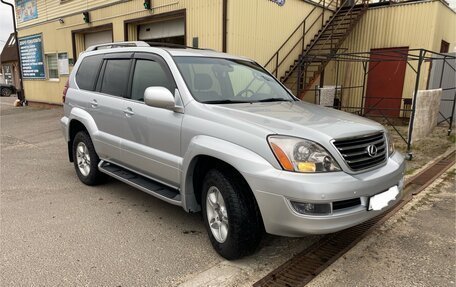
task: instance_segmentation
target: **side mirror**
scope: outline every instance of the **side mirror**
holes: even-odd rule
[[[174,97],[170,91],[166,88],[158,86],[154,86],[156,87],[147,87],[144,93],[144,101],[146,105],[154,107],[167,109],[174,110],[175,106],[175,101]]]

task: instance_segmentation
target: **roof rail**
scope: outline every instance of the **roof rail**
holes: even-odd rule
[[[180,44],[170,43],[163,42],[145,41],[145,43],[152,47],[163,47],[174,48],[178,48],[187,49],[185,48],[191,49],[202,50],[206,50],[215,51],[215,50],[207,48],[197,48]]]
[[[103,44],[95,45],[89,47],[85,50],[86,52],[91,51],[95,51],[95,50],[112,48],[127,47],[150,47],[150,45],[143,41],[129,41],[125,42],[119,42],[107,43]]]

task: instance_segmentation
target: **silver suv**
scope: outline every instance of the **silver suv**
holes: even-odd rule
[[[330,233],[359,224],[385,211],[402,197],[404,165],[403,155],[396,152],[385,128],[373,121],[347,113],[303,102],[292,95],[284,86],[262,67],[252,60],[208,50],[152,47],[143,42],[127,42],[91,47],[81,54],[70,76],[64,92],[64,113],[61,123],[68,146],[69,161],[73,162],[78,178],[87,185],[99,184],[108,175],[172,204],[181,206],[188,212],[201,212],[213,248],[226,259],[235,259],[252,253],[258,245],[264,232],[285,236]]]

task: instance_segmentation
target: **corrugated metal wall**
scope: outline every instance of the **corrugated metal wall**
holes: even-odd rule
[[[38,18],[34,19],[24,22],[19,22],[18,25],[19,28],[33,24],[60,17],[65,17],[74,13],[92,9],[105,5],[111,5],[114,3],[122,1],[117,0],[83,0],[71,1],[49,0],[37,0],[37,6]]]
[[[125,36],[124,21],[184,9],[186,10],[186,29],[187,43],[191,45],[193,37],[198,37],[200,47],[222,50],[222,0],[153,0],[153,11],[144,10],[142,0],[124,1],[118,5],[116,0],[70,1],[60,4],[60,0],[37,0],[39,18],[19,24],[19,37],[40,33],[43,33],[43,45],[45,53],[67,52],[71,59],[73,51],[72,42],[72,31],[109,24],[113,26],[113,41],[123,41]],[[372,48],[379,48],[408,46],[412,48],[423,48],[438,50],[441,38],[451,43],[456,42],[455,12],[451,12],[441,3],[439,1],[399,5],[392,7],[370,9],[343,45],[351,51],[368,51]],[[310,11],[314,6],[301,0],[287,0],[283,7],[267,0],[228,0],[228,6],[227,49],[229,53],[246,56],[264,64]],[[59,81],[37,80],[24,80],[28,100],[59,103],[67,76],[62,76]],[[341,82],[344,86],[361,84],[361,64],[341,65]],[[404,90],[404,97],[410,97],[410,88],[414,82],[414,73],[407,68]],[[330,64],[326,70],[325,84],[335,84],[335,73],[334,64]],[[90,13],[92,24],[83,23],[82,11],[106,4],[111,4],[104,8],[94,10]],[[355,93],[345,105],[359,102],[361,93]],[[429,67],[426,63],[421,83],[425,83]],[[132,36],[134,29],[128,28],[127,35]],[[64,18],[64,23],[59,23],[58,17]],[[76,12],[74,16],[63,16]],[[77,45],[80,50],[80,40]]]
[[[67,32],[71,30],[82,29],[109,23],[113,23],[114,29],[114,41],[120,41],[124,40],[124,32],[123,21],[182,9],[186,9],[186,19],[187,43],[191,43],[192,37],[199,37],[199,42],[200,46],[220,50],[222,43],[221,37],[222,31],[222,0],[153,0],[153,10],[150,11],[143,8],[143,1],[139,0],[128,1],[110,0],[72,1],[60,3],[60,0],[37,0],[38,12],[38,18],[27,22],[19,23],[19,29],[22,35],[26,33],[24,29],[29,28],[33,29],[33,25],[44,21],[57,22],[57,18],[63,18],[66,23],[55,26],[59,30],[63,29]],[[87,24],[83,23],[83,19],[82,12],[88,9],[92,9],[98,7],[105,7],[103,8],[90,11],[91,24]],[[76,15],[66,16],[76,13]],[[43,27],[44,23],[39,26]]]
[[[413,49],[422,48],[439,52],[442,38],[450,43],[456,43],[456,14],[439,1],[424,2],[413,3],[375,8],[370,8],[345,41],[341,48],[346,48],[348,52],[367,52],[372,49],[381,48],[406,47]],[[338,84],[346,87],[363,85],[363,69],[361,63],[351,63],[341,62],[339,68],[339,79]],[[403,98],[412,98],[416,75],[411,67],[407,66],[404,83]],[[344,90],[343,106],[361,106],[361,89]],[[325,68],[325,85],[336,85],[336,65],[333,61]],[[427,62],[423,64],[419,85],[420,89],[426,88],[430,64]],[[417,61],[410,61],[410,65],[417,69]]]
[[[261,0],[251,0],[247,1],[237,0],[229,0],[228,11],[228,25],[227,32],[228,36],[227,45],[227,51],[233,54],[245,56],[254,59],[261,64],[265,64],[290,35],[292,31],[296,28],[315,6],[301,0],[287,0],[283,6],[279,6],[271,1]],[[316,8],[315,18],[322,8]],[[315,25],[316,31],[321,28],[321,24]],[[292,62],[295,57],[290,57]],[[326,16],[329,17],[329,11]],[[296,41],[290,41],[291,44]],[[310,38],[305,40],[310,41]]]
[[[431,44],[431,50],[436,51],[440,51],[440,45],[442,39],[451,44],[450,45],[449,52],[456,51],[456,12],[448,8],[441,3],[437,4],[436,2],[436,14],[435,29],[433,34],[434,38]]]
[[[184,9],[186,10],[186,29],[187,43],[191,45],[193,36],[199,38],[199,46],[218,50],[222,50],[222,0],[152,0],[153,9],[149,11],[144,9],[142,0],[125,1],[114,5],[120,1],[104,0],[88,1],[90,8],[111,4],[106,7],[90,11],[91,24],[83,23],[82,11],[87,10],[86,1],[72,1],[60,4],[60,0],[37,0],[39,18],[19,24],[19,37],[35,34],[42,33],[44,53],[68,52],[69,58],[73,58],[72,31],[105,25],[113,24],[113,41],[123,41],[125,37],[124,21]],[[60,103],[61,95],[67,76],[61,76],[59,80],[24,80],[27,100],[51,103]],[[128,40],[134,40],[134,27],[127,30]],[[77,41],[76,46],[77,51],[82,50],[81,41]],[[63,18],[64,23],[59,23],[58,18]],[[65,16],[73,13],[77,14],[70,16]]]

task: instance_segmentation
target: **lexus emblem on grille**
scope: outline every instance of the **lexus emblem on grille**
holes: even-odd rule
[[[369,156],[372,157],[376,156],[378,151],[376,146],[374,145],[368,145],[366,149]]]

